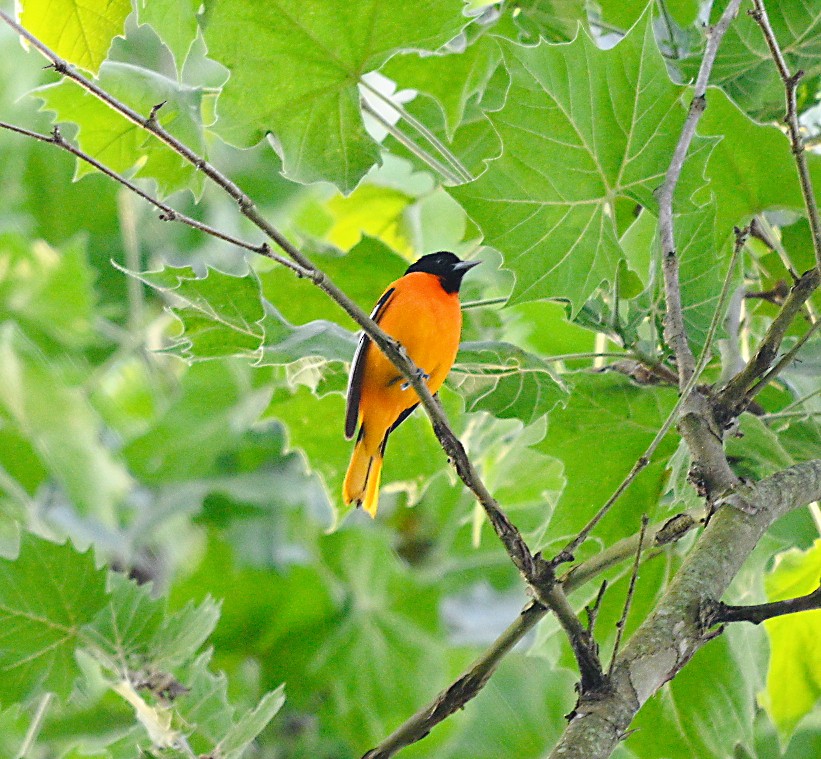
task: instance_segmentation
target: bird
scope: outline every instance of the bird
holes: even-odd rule
[[[441,251],[423,256],[408,267],[403,276],[387,286],[370,316],[384,331],[402,345],[410,359],[418,369],[432,394],[438,391],[454,363],[460,341],[462,316],[459,293],[464,275],[481,261],[462,261],[453,252]],[[343,499],[346,505],[356,503],[374,519],[377,513],[380,478],[388,437],[412,412],[419,403],[419,396],[403,375],[373,343],[367,334],[362,334],[354,355],[348,382],[345,423],[345,437],[351,440],[356,432],[356,441],[343,485]]]

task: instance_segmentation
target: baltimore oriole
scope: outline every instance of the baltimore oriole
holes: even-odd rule
[[[400,342],[413,362],[422,373],[432,394],[437,392],[454,363],[460,339],[462,317],[458,293],[465,273],[480,262],[464,262],[451,252],[440,252],[424,256],[409,267],[401,278],[390,284],[378,301],[371,315],[384,331]],[[388,437],[411,413],[419,403],[418,395],[390,361],[363,334],[355,352],[348,384],[345,436],[351,440],[359,424],[359,431],[343,487],[343,497],[346,504],[355,502],[374,518],[377,512],[380,475]]]

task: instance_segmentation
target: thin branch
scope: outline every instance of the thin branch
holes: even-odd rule
[[[719,601],[707,600],[702,606],[702,622],[706,628],[719,624],[737,622],[749,622],[757,625],[764,621],[776,617],[811,610],[821,609],[821,584],[817,589],[806,595],[799,597],[775,602],[753,605],[732,606]]]
[[[716,413],[719,422],[723,424],[736,417],[745,409],[748,390],[769,370],[775,360],[783,340],[794,319],[801,311],[805,303],[821,284],[821,270],[814,268],[806,272],[797,280],[779,312],[770,325],[756,352],[741,372],[731,379],[718,395]]]
[[[706,107],[706,91],[710,75],[720,43],[730,24],[737,14],[741,0],[730,0],[718,23],[708,30],[705,50],[695,85],[693,98],[677,144],[658,195],[659,203],[659,234],[662,250],[666,305],[665,338],[675,354],[679,375],[679,385],[682,391],[695,370],[695,359],[688,343],[682,308],[679,278],[679,266],[674,233],[673,210],[673,196],[700,118]]]
[[[749,401],[769,384],[774,379],[779,375],[781,371],[794,361],[799,351],[806,343],[821,327],[821,320],[814,323],[796,342],[782,357],[746,394],[746,400]]]
[[[388,759],[402,749],[424,738],[438,724],[463,707],[481,691],[501,661],[550,611],[536,601],[528,604],[514,621],[468,669],[429,704],[422,708],[375,748],[365,754],[364,759]],[[637,532],[575,567],[560,580],[566,593],[571,593],[614,566],[636,554],[639,537]],[[645,562],[657,555],[663,547],[675,543],[698,525],[698,514],[687,512],[650,527],[645,542],[657,550],[651,554],[647,549],[643,553]]]
[[[817,268],[821,269],[821,220],[816,202],[812,181],[806,157],[798,116],[796,92],[799,83],[804,74],[801,70],[791,73],[770,23],[763,0],[753,0],[754,9],[749,13],[760,27],[771,53],[785,88],[786,111],[785,122],[787,126],[811,229]]]
[[[553,560],[554,565],[573,560],[573,556],[599,522],[608,512],[642,470],[648,466],[658,446],[678,418],[679,412],[688,401],[712,354],[712,344],[723,312],[729,297],[733,275],[746,241],[747,231],[736,229],[736,239],[733,252],[723,284],[718,303],[712,317],[705,339],[705,344],[698,361],[688,379],[675,404],[648,447],[610,497],[575,537]]]
[[[128,179],[101,163],[85,152],[71,144],[62,136],[59,127],[55,126],[50,135],[41,134],[12,124],[0,121],[0,128],[58,147],[92,166],[99,171],[122,185],[161,211],[160,219],[164,221],[176,221],[216,238],[241,248],[273,260],[290,269],[302,277],[308,276],[309,272],[290,260],[272,252],[267,244],[253,245],[181,213],[166,203],[159,200]]]
[[[618,655],[624,630],[635,590],[647,526],[649,521],[648,517],[645,513],[642,517],[642,523],[639,534],[639,538],[629,584],[621,617],[616,624],[617,632],[608,673],[609,678],[612,674],[613,667]]]

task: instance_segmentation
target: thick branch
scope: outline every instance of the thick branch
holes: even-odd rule
[[[652,614],[639,628],[615,664],[611,680],[613,692],[598,699],[582,699],[575,717],[551,755],[553,759],[602,759],[608,757],[625,735],[634,716],[645,702],[666,682],[674,677],[711,636],[702,626],[700,610],[707,599],[720,598],[761,537],[777,519],[794,509],[821,498],[821,460],[813,460],[787,469],[745,489],[744,498],[755,502],[758,507],[754,515],[732,508],[723,508],[713,517]]]
[[[695,85],[690,109],[658,195],[659,203],[659,234],[662,250],[666,305],[665,339],[674,351],[678,368],[680,388],[684,388],[695,369],[695,359],[688,343],[682,310],[678,259],[675,242],[673,216],[673,196],[700,118],[706,107],[706,91],[710,75],[720,43],[730,23],[737,13],[741,0],[731,0],[717,24],[708,31],[707,42]]]
[[[717,624],[746,621],[757,625],[771,618],[805,611],[821,609],[821,584],[817,589],[804,596],[764,604],[735,606],[708,599],[705,603],[702,610],[702,624],[707,627]]]
[[[519,616],[483,654],[454,682],[437,696],[431,703],[421,709],[404,723],[378,746],[367,753],[363,759],[387,759],[403,748],[421,740],[438,724],[463,707],[481,691],[501,661],[530,630],[548,613],[548,609],[535,601],[525,607]],[[638,533],[620,541],[570,570],[560,581],[566,594],[576,590],[608,569],[636,554],[640,537]],[[682,513],[649,529],[644,541],[652,550],[643,551],[645,561],[658,555],[663,547],[675,543],[699,524],[697,513]]]

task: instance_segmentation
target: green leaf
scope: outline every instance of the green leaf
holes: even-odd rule
[[[224,673],[214,674],[207,668],[212,654],[206,653],[193,662],[184,678],[190,691],[174,701],[175,713],[187,735],[192,748],[198,754],[218,755],[227,759],[240,759],[244,751],[281,708],[284,698],[282,687],[265,695],[256,707],[237,719],[234,708],[228,701],[228,683]]]
[[[270,130],[276,136],[287,176],[301,182],[330,180],[344,192],[350,192],[380,156],[378,146],[366,133],[362,119],[357,85],[362,75],[378,68],[398,50],[434,50],[457,34],[465,22],[458,0],[424,0],[410,5],[399,0],[378,0],[367,5],[356,3],[335,6],[332,13],[321,0],[286,0],[264,5],[246,0],[220,0],[207,6],[205,37],[211,56],[227,67],[232,74],[219,99],[217,132],[230,143],[244,148],[258,143]],[[259,74],[261,70],[277,71],[277,86],[272,88]]]
[[[105,524],[112,524],[116,508],[131,484],[131,477],[124,467],[100,441],[101,424],[89,403],[83,389],[69,385],[57,369],[9,322],[0,327],[0,409],[4,410],[15,427],[27,440],[51,475],[62,487],[73,504],[81,513],[94,516]]]
[[[401,55],[393,57],[381,71],[396,82],[400,89],[409,88],[426,93],[436,99],[445,114],[448,138],[452,139],[456,130],[461,123],[469,100],[482,94],[500,62],[499,46],[488,36],[483,36],[461,52],[435,56]]]
[[[180,322],[182,330],[170,350],[187,359],[199,359],[232,356],[254,357],[259,355],[264,335],[261,323],[265,315],[261,297],[259,280],[253,272],[241,277],[223,273],[215,269],[207,269],[205,276],[200,276],[190,267],[167,267],[159,271],[136,273],[116,265],[123,271],[169,297],[173,313]]]
[[[755,696],[746,674],[750,652],[740,645],[737,653],[731,642],[732,632],[701,648],[690,663],[644,705],[634,721],[637,730],[628,737],[625,746],[639,756],[663,756],[672,759],[689,759],[693,757],[730,757],[736,755],[736,745],[741,744],[751,749],[753,741],[752,725],[755,712]]]
[[[80,148],[109,168],[120,173],[128,173],[136,168],[136,176],[156,179],[160,197],[189,187],[196,197],[202,193],[204,177],[195,167],[148,132],[127,120],[99,99],[69,79],[36,89],[35,95],[43,101],[43,110],[55,112],[54,122],[61,125],[69,123],[78,125],[77,143]],[[99,86],[147,118],[154,106],[164,103],[155,116],[162,126],[202,157],[207,157],[201,117],[202,93],[200,89],[183,85],[157,71],[126,62],[108,61],[101,67],[98,79]],[[81,177],[96,170],[78,159],[76,176]]]
[[[566,406],[556,408],[550,415],[547,435],[535,448],[562,461],[567,484],[553,514],[549,529],[550,538],[558,543],[576,534],[628,474],[660,428],[675,401],[675,393],[672,389],[636,386],[623,377],[613,374],[577,374],[572,377],[564,375],[571,391]],[[595,533],[606,545],[635,532],[639,527],[641,514],[649,510],[652,519],[654,506],[658,501],[664,473],[660,463],[653,463],[642,472],[616,506],[602,521]],[[661,444],[654,457],[655,462],[665,461],[676,448],[671,434]],[[592,460],[596,462],[595,477],[590,476]]]
[[[713,69],[711,81],[716,83],[748,113],[761,119],[773,119],[782,117],[785,111],[784,88],[759,25],[749,14],[739,13],[722,40]],[[810,0],[781,0],[767,6],[769,19],[790,71],[803,70],[808,78],[821,72],[821,8]],[[727,4],[727,0],[712,4],[711,23],[715,23]],[[700,50],[688,62],[687,71],[695,71],[701,58]]]
[[[131,10],[131,3],[127,0],[108,0],[104,5],[96,4],[89,5],[76,0],[22,0],[21,24],[29,31],[67,61],[96,74],[106,57],[115,35],[122,34],[125,21]]]
[[[541,38],[553,42],[566,42],[576,38],[579,26],[587,21],[587,10],[585,0],[524,0],[513,7],[519,12],[513,17],[517,25],[521,30],[525,42],[536,42]]]
[[[782,130],[772,125],[757,124],[744,114],[724,92],[716,88],[709,88],[707,95],[707,107],[698,127],[698,134],[713,138],[720,137],[708,160],[706,173],[717,207],[717,232],[722,239],[731,233],[733,226],[742,226],[753,215],[769,209],[787,209],[803,211],[804,205],[789,142]],[[807,157],[812,165],[818,165],[818,158],[811,153]]]
[[[79,553],[68,541],[60,546],[25,532],[21,539],[19,556],[16,560],[0,559],[0,703],[7,706],[49,691],[67,698],[81,672],[74,657],[83,626],[91,621],[106,603],[105,570],[96,569],[91,552]]]
[[[181,2],[177,0],[138,0],[136,6],[139,23],[151,25],[171,51],[174,56],[178,70],[181,70],[196,36],[198,27],[197,20],[197,14],[201,4],[198,0],[189,0]]]
[[[161,672],[191,659],[211,633],[219,618],[219,607],[208,597],[198,606],[190,604],[174,614],[168,614],[166,601],[151,597],[150,587],[137,584],[120,574],[110,573],[108,579],[109,602],[84,629],[84,641],[92,647],[93,655],[121,678],[127,678],[129,674],[144,671]]]
[[[815,708],[821,694],[821,649],[817,646],[819,627],[821,623],[821,610],[811,610],[792,615],[777,617],[763,622],[771,645],[771,652],[766,689],[762,696],[763,705],[777,729],[782,746],[785,747],[801,719]],[[805,595],[817,589],[821,575],[821,540],[817,540],[812,548],[807,551],[792,549],[779,555],[775,568],[764,580],[768,601],[778,601]]]
[[[350,597],[334,629],[330,631],[316,654],[314,670],[323,683],[333,683],[325,713],[337,730],[356,746],[374,745],[422,702],[434,695],[445,667],[443,646],[436,635],[438,594],[434,588],[422,586],[382,537],[372,532],[352,530],[333,535],[323,542],[323,552],[329,569],[348,591]],[[399,678],[392,675],[401,669],[403,676]]]
[[[487,411],[497,417],[504,419],[516,418],[528,425],[553,409],[565,396],[563,389],[549,370],[548,364],[538,357],[508,343],[489,342],[468,342],[461,345],[452,376],[451,382],[465,398],[467,411]]]
[[[626,196],[645,206],[655,207],[653,192],[659,187],[685,115],[680,103],[681,89],[670,82],[662,59],[656,47],[649,14],[611,51],[600,50],[584,33],[570,44],[526,48],[502,42],[502,52],[512,80],[505,107],[487,115],[502,138],[504,152],[477,181],[450,190],[483,232],[487,243],[503,252],[507,266],[516,274],[512,303],[557,296],[570,301],[574,315],[605,279],[612,280],[622,253],[618,240],[614,205],[617,197]],[[693,151],[700,154],[706,144],[696,144]],[[583,78],[572,75],[584,70]]]
[[[256,420],[269,401],[272,390],[261,370],[252,371],[245,365],[223,361],[195,363],[183,374],[178,392],[164,411],[143,434],[132,439],[122,450],[132,472],[143,482],[157,485],[163,483],[183,482],[211,475],[220,470],[220,456],[234,450],[241,435]],[[256,387],[252,381],[260,382],[263,387]]]
[[[323,271],[364,310],[369,313],[387,286],[403,274],[409,263],[380,240],[366,235],[345,256],[334,253],[318,253],[312,256],[312,261]],[[333,301],[322,291],[303,280],[298,279],[283,267],[277,266],[259,274],[265,296],[289,323],[300,325],[318,318],[330,320],[350,329],[358,329],[358,325]]]
[[[3,273],[0,279],[0,320],[13,319],[42,349],[54,348],[53,341],[65,348],[82,348],[93,342],[92,321],[96,298],[94,291],[94,274],[88,262],[84,243],[76,240],[58,251],[41,241],[29,243],[14,235],[0,235],[0,268]]]

